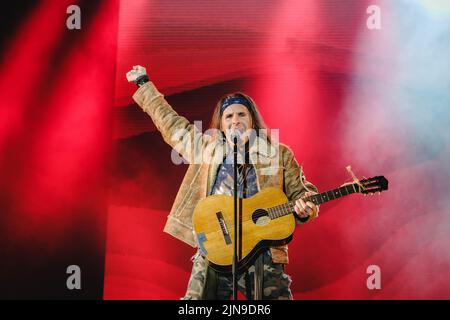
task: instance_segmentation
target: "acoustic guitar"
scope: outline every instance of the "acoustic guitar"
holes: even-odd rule
[[[241,272],[250,266],[260,253],[270,247],[284,245],[291,241],[296,224],[294,214],[295,201],[288,201],[287,197],[282,190],[275,188],[265,188],[250,198],[238,199],[239,220],[238,235],[238,258],[237,271]],[[233,259],[234,223],[234,196],[218,195],[212,195],[205,198],[198,203],[193,214],[193,226],[199,248],[210,262],[210,266],[216,271],[226,273],[231,272]],[[338,188],[303,198],[303,200],[312,202],[317,205],[355,193],[370,194],[379,193],[388,189],[388,180],[383,176],[377,176],[344,185]]]

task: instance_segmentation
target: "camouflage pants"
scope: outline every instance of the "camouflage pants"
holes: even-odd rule
[[[269,249],[262,254],[263,264],[263,299],[272,300],[293,300],[290,288],[291,280],[290,276],[284,273],[284,264],[273,264]],[[193,258],[193,266],[186,293],[182,300],[196,300],[204,298],[203,292],[206,280],[207,270],[207,260],[198,252]],[[252,265],[247,272],[241,275],[238,280],[238,288],[248,299],[252,300],[254,293],[254,274],[255,266]],[[218,300],[229,300],[232,294],[232,276],[219,275],[218,280],[217,291],[215,297]]]

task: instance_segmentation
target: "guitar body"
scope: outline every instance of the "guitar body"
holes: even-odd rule
[[[291,214],[274,219],[270,218],[266,209],[279,205],[287,203],[288,199],[281,189],[274,188],[268,188],[261,191],[252,197],[245,199],[238,199],[242,217],[242,228],[238,235],[241,240],[238,246],[238,272],[248,267],[261,252],[269,247],[286,244],[291,241],[295,226],[295,217]],[[218,195],[212,195],[200,201],[196,207],[193,216],[193,225],[199,246],[206,256],[212,268],[220,272],[231,272],[233,260],[234,238],[234,196]]]

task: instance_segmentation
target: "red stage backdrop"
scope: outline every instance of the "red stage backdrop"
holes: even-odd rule
[[[209,124],[213,108],[220,96],[231,91],[244,91],[255,99],[269,127],[280,130],[280,141],[291,146],[307,177],[323,191],[351,181],[344,167],[350,164],[358,177],[385,175],[390,181],[390,191],[371,197],[354,195],[322,205],[318,220],[298,227],[289,248],[290,262],[285,269],[294,281],[291,288],[296,299],[450,299],[450,239],[449,160],[450,44],[450,5],[444,1],[334,0],[229,0],[209,1],[175,0],[116,0],[98,1],[34,0],[22,8],[1,11],[0,102],[0,298],[28,298],[179,299],[185,293],[195,249],[161,231],[187,167],[171,163],[171,152],[147,115],[131,100],[136,85],[127,83],[125,73],[137,63],[146,67],[153,82],[177,111],[192,121],[201,120],[205,131]],[[78,265],[81,269],[83,290],[69,290],[66,286],[68,265]],[[81,11],[81,30],[69,30],[66,26],[69,5],[78,5]],[[368,289],[369,266],[378,266],[381,273],[381,289]]]
[[[0,276],[1,298],[102,298],[107,209],[109,159],[113,113],[115,67],[119,2],[115,0],[101,2],[56,0],[32,1],[15,8],[2,7],[2,23],[8,24],[2,30],[0,93]],[[66,25],[68,5],[78,5],[81,10],[81,29],[69,30]],[[68,277],[67,267],[77,265],[81,271],[81,290],[69,290],[65,283]]]

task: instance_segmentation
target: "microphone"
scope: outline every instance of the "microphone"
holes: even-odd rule
[[[241,137],[241,132],[239,130],[235,129],[231,129],[230,137],[234,144],[237,144]]]

